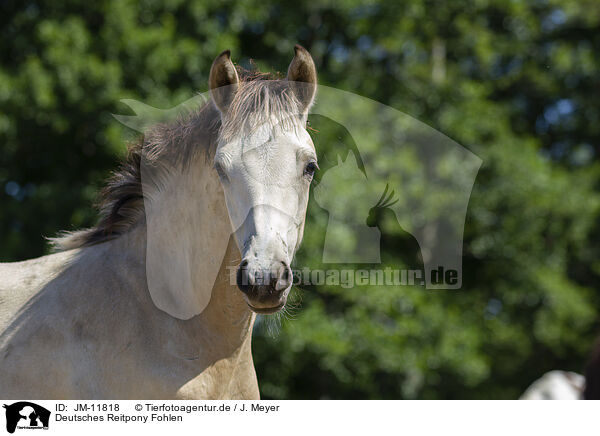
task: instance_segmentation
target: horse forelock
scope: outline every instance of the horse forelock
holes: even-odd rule
[[[56,237],[48,238],[54,251],[63,251],[97,244],[124,234],[144,219],[144,199],[150,194],[142,182],[142,162],[159,167],[166,164],[170,167],[186,168],[198,153],[203,153],[207,160],[213,155],[220,139],[227,141],[252,127],[268,123],[272,126],[292,130],[301,127],[297,115],[299,104],[294,94],[280,76],[237,68],[242,82],[223,121],[217,108],[209,101],[197,110],[170,123],[153,126],[143,137],[128,146],[127,156],[116,171],[110,176],[100,194],[96,206],[99,211],[99,218],[95,227],[74,231],[63,231]]]
[[[225,142],[234,138],[239,135],[250,133],[254,129],[267,124],[272,128],[280,128],[286,130],[294,130],[302,127],[299,112],[300,104],[286,80],[246,80],[241,82],[239,90],[234,97],[225,117],[220,133],[220,138]]]

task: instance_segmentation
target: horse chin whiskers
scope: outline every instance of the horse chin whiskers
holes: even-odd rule
[[[259,330],[264,331],[266,335],[272,338],[278,337],[285,322],[294,320],[301,306],[302,300],[302,289],[296,286],[293,286],[288,296],[288,300],[283,308],[277,312],[269,316],[261,316],[258,326]]]

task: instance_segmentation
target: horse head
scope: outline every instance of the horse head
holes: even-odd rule
[[[221,115],[221,130],[214,158],[214,167],[218,175],[224,192],[227,209],[241,257],[237,273],[237,284],[250,308],[257,313],[274,313],[285,305],[293,280],[290,265],[302,238],[311,180],[318,167],[315,149],[311,139],[305,128],[309,109],[313,102],[316,90],[316,68],[310,55],[303,47],[295,46],[295,55],[289,67],[286,80],[240,80],[227,50],[218,56],[211,67],[209,82],[212,98]]]

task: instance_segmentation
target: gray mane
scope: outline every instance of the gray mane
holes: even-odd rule
[[[129,145],[127,157],[107,181],[97,203],[100,218],[94,227],[75,231],[63,231],[56,237],[48,238],[54,251],[61,251],[93,245],[115,238],[127,232],[144,219],[144,194],[141,177],[141,160],[157,166],[166,163],[185,169],[198,153],[203,153],[208,161],[213,155],[220,138],[230,138],[252,126],[267,122],[286,128],[297,128],[298,101],[284,80],[269,80],[277,78],[270,74],[249,71],[238,68],[241,83],[228,112],[225,123],[221,123],[220,113],[211,101],[189,115],[183,116],[171,123],[155,125],[136,142]]]

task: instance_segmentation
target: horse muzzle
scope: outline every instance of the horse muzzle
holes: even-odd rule
[[[263,268],[253,265],[249,260],[245,259],[239,265],[236,279],[238,287],[243,294],[250,309],[259,314],[269,314],[276,313],[284,307],[287,301],[287,297],[292,284],[293,278],[291,269],[285,261],[272,262],[270,268]]]

